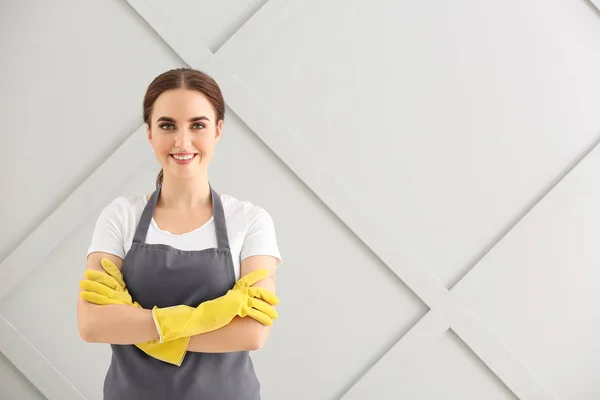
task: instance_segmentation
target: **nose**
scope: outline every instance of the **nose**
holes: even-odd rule
[[[175,136],[175,146],[182,149],[188,148],[188,147],[191,143],[191,133],[188,129],[182,128],[184,129],[179,129],[176,135]]]

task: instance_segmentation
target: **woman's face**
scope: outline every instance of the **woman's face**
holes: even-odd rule
[[[165,175],[186,179],[192,177],[198,173],[206,174],[207,167],[214,153],[214,149],[220,138],[223,121],[215,121],[215,112],[211,104],[203,94],[194,90],[180,89],[166,91],[159,96],[154,104],[151,118],[151,127],[147,129],[148,138],[157,159],[162,166]]]

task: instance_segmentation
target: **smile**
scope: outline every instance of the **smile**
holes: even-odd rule
[[[183,165],[188,164],[196,158],[197,154],[198,153],[195,153],[191,154],[170,154],[170,155],[174,160],[177,164]]]

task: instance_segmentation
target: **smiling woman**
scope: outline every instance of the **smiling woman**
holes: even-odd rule
[[[193,156],[194,161],[206,165],[210,162],[216,145],[220,138],[225,114],[225,106],[223,97],[219,87],[213,79],[197,71],[180,69],[162,74],[148,89],[143,106],[143,118],[147,128],[148,137],[158,160],[164,166],[157,179],[157,185],[161,185],[165,168],[169,169],[170,163],[165,165],[163,157],[167,153],[173,161],[175,155]],[[172,171],[176,174],[186,174],[182,171]],[[152,118],[155,118],[154,125],[159,129],[154,130]]]
[[[149,86],[142,106],[148,140],[162,168],[156,180],[156,189],[152,194],[117,198],[106,207],[98,218],[89,249],[86,269],[78,302],[78,323],[81,336],[87,342],[110,343],[113,354],[104,383],[104,399],[255,399],[260,399],[260,386],[248,352],[262,347],[276,318],[275,271],[281,262],[273,220],[266,210],[249,202],[216,192],[208,179],[208,167],[222,134],[225,109],[222,93],[214,79],[199,71],[185,68],[168,71],[160,75]]]

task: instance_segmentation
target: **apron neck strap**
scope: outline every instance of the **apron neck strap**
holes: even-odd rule
[[[226,222],[223,205],[220,196],[213,188],[209,183],[212,199],[213,215],[217,239],[218,248],[225,249],[230,249],[229,244]]]
[[[218,248],[225,249],[229,249],[229,243],[223,205],[220,196],[209,183],[211,195],[214,221],[217,239]],[[159,186],[152,195],[145,207],[143,211],[135,233],[133,241],[139,243],[145,243],[148,231],[158,200],[161,189],[162,186]]]

